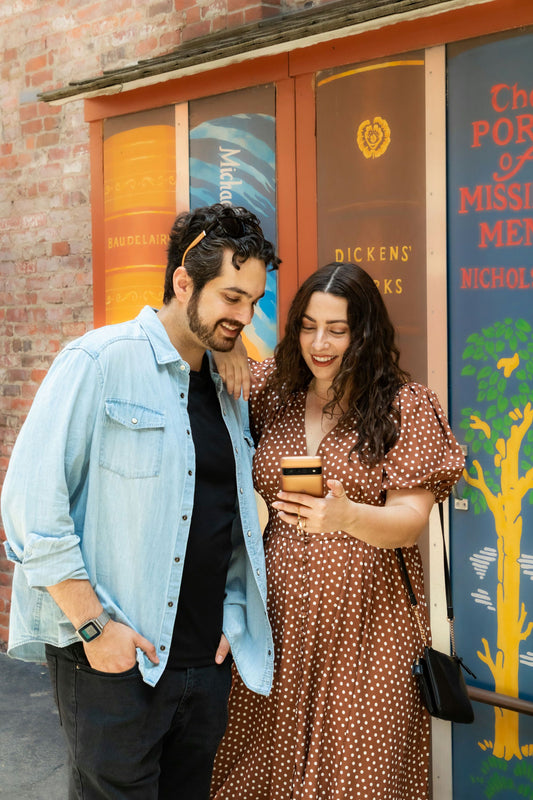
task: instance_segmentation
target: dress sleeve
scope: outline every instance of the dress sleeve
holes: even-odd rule
[[[464,456],[435,393],[420,384],[411,383],[401,388],[396,399],[396,406],[400,413],[400,434],[395,446],[385,455],[383,489],[388,490],[421,487],[429,490],[434,494],[436,502],[444,500],[460,478],[464,467]]]
[[[275,362],[274,358],[269,358],[259,362],[249,359],[249,365],[252,378],[252,385],[249,403],[250,419],[252,431],[256,444],[257,444],[264,426],[271,413],[272,399],[271,394],[266,387],[266,383],[269,376],[275,368]]]

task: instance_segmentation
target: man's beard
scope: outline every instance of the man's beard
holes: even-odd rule
[[[217,321],[212,328],[201,322],[198,311],[200,293],[194,292],[187,306],[187,313],[188,321],[191,332],[195,334],[205,347],[210,350],[224,352],[232,350],[235,344],[237,337],[224,336],[219,327],[222,322],[226,323],[233,326],[238,326],[240,332],[243,326],[236,321],[224,318]]]

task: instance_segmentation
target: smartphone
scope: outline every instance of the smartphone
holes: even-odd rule
[[[281,458],[281,487],[283,491],[298,492],[307,494],[318,497],[323,496],[322,461],[320,456],[291,456]]]

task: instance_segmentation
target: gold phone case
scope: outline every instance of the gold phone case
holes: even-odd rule
[[[283,491],[298,492],[307,494],[318,497],[324,496],[323,495],[322,460],[320,456],[290,456],[281,458],[281,487]]]

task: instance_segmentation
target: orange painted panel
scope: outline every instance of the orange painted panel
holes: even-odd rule
[[[112,136],[105,142],[104,149],[105,166],[104,170],[106,215],[115,213],[126,208],[166,208],[170,204],[175,205],[175,140],[173,127],[166,125],[149,125],[126,130]]]
[[[106,218],[105,226],[106,230],[105,244],[106,250],[106,273],[128,266],[148,264],[161,264],[162,256],[165,252],[168,245],[169,235],[174,219],[173,211],[144,210],[138,211],[132,211]]]
[[[164,267],[158,266],[147,266],[145,267],[129,267],[125,269],[106,271],[106,324],[111,324],[135,318],[141,309],[147,304],[157,308],[161,306],[162,302],[164,274]]]
[[[175,217],[176,177],[175,135],[173,124],[147,124],[147,114],[137,120],[133,114],[122,124],[121,128],[104,140],[104,198],[105,320],[107,324],[133,318],[145,304],[161,305],[169,233]],[[154,110],[154,123],[158,122],[156,116],[158,112]]]

